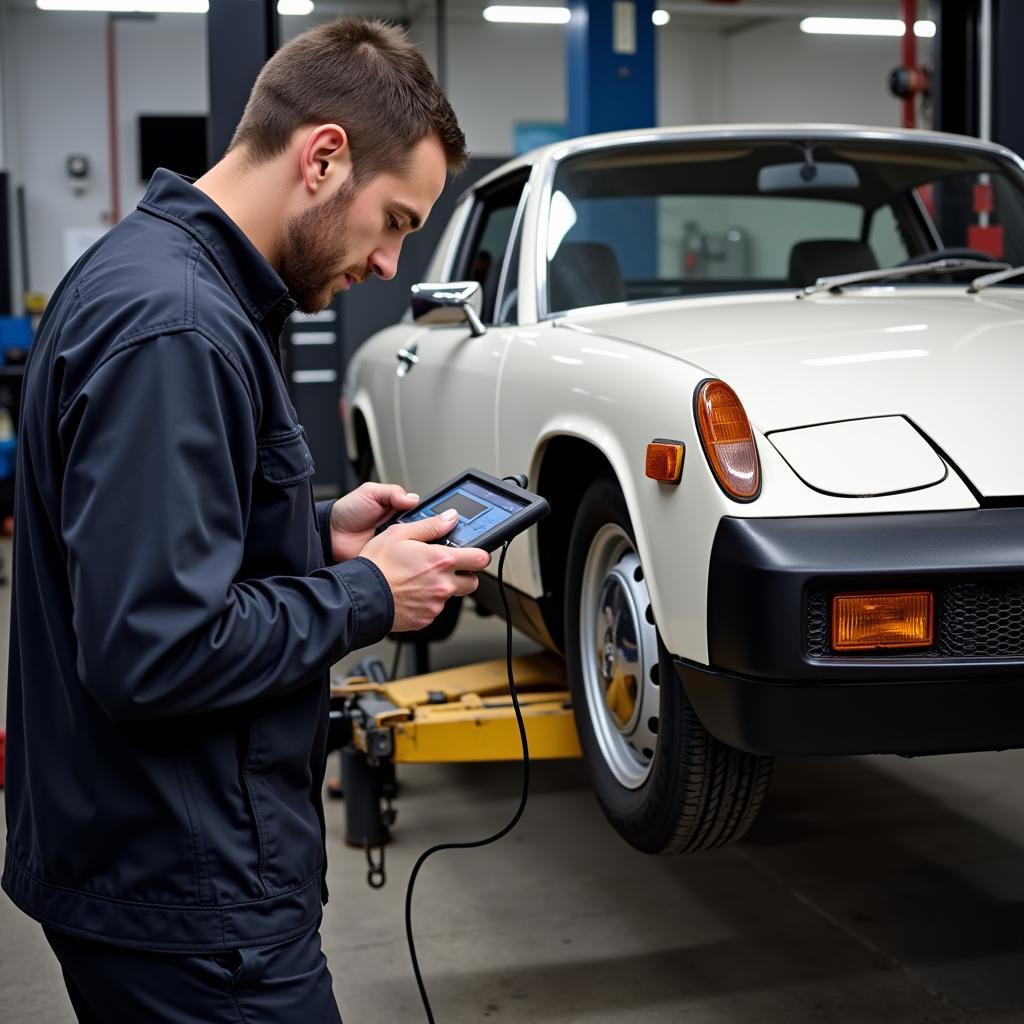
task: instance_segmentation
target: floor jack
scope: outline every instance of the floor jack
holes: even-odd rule
[[[385,884],[384,853],[395,820],[396,764],[519,761],[522,756],[521,742],[508,685],[504,658],[390,681],[383,663],[375,658],[362,662],[351,676],[332,680],[329,750],[340,750],[346,814],[346,844],[366,850],[369,886],[379,888]],[[566,683],[564,663],[552,654],[542,653],[513,659],[513,668],[532,759],[579,758],[581,754]]]

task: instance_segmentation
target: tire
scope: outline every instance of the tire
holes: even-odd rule
[[[647,853],[677,853],[711,849],[740,839],[754,821],[769,785],[773,759],[736,750],[715,739],[701,724],[689,702],[655,624],[642,567],[636,554],[634,536],[622,494],[614,481],[600,477],[584,493],[571,534],[567,563],[565,615],[566,661],[579,738],[597,799],[613,827],[628,843]]]
[[[379,482],[374,453],[368,429],[361,415],[357,414],[354,424],[356,455],[354,459],[349,460],[350,469],[357,485],[367,482]]]

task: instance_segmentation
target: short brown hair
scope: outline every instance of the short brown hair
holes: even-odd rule
[[[381,172],[404,170],[412,147],[430,134],[436,135],[444,150],[449,171],[460,172],[468,159],[465,138],[451,106],[431,72],[420,50],[412,43],[403,29],[380,21],[344,17],[305,31],[278,50],[260,72],[228,150],[244,145],[251,160],[259,164],[283,152],[295,131],[306,124],[337,123],[345,129],[351,146],[354,178],[358,184]]]

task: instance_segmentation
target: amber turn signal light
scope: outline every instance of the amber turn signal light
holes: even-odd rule
[[[720,380],[712,379],[701,384],[696,395],[696,416],[698,429],[712,470],[720,485],[731,497],[743,501],[752,500],[760,491],[760,466],[752,429],[741,402],[732,388]]]
[[[645,473],[647,477],[665,483],[678,484],[681,477],[685,447],[682,442],[660,439],[656,439],[647,445]]]
[[[934,610],[934,597],[930,591],[837,594],[833,597],[831,630],[832,648],[837,651],[928,647],[933,643]]]

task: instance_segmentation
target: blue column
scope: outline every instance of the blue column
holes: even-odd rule
[[[652,21],[655,0],[571,0],[571,20],[567,29],[568,107],[568,136],[656,126],[655,28]],[[639,197],[592,204],[580,209],[573,238],[610,244],[627,279],[651,278],[657,275],[658,237],[657,200]]]
[[[567,27],[568,111],[568,134],[572,136],[624,129],[650,127],[656,125],[656,89],[655,28],[652,21],[655,0],[571,0],[571,22]]]

